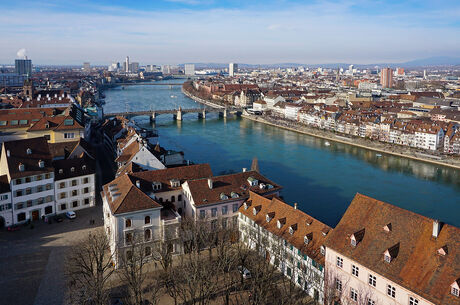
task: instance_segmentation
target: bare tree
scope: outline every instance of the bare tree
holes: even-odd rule
[[[95,232],[90,234],[71,249],[66,259],[66,264],[67,268],[65,272],[68,280],[71,293],[69,293],[69,303],[73,304],[94,305],[103,305],[107,304],[109,298],[108,281],[114,271],[113,265],[112,261],[113,257],[110,253],[109,241],[105,233],[101,229]]]
[[[128,295],[125,299],[126,303],[134,305],[141,305],[144,301],[144,287],[147,276],[145,268],[151,254],[151,247],[145,245],[143,235],[138,232],[133,232],[128,241],[129,242],[129,246],[124,253],[120,255],[121,261],[121,268],[118,274],[122,283],[128,288]]]
[[[336,302],[342,302],[346,299],[347,295],[346,295],[348,288],[348,282],[349,282],[347,277],[343,276],[335,270],[333,266],[326,266],[324,274],[324,284],[323,288],[324,296],[324,305],[332,305]]]

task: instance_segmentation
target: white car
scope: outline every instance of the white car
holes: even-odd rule
[[[76,218],[76,213],[73,211],[67,211],[65,214],[67,218],[72,219]]]

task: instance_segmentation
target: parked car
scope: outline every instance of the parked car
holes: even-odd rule
[[[60,215],[56,215],[54,218],[55,221],[58,222],[62,222],[63,221],[63,217]]]
[[[75,219],[76,217],[76,215],[74,211],[67,211],[65,214],[68,219]]]
[[[16,225],[15,225],[8,227],[7,230],[10,231],[15,231],[20,229],[20,226]]]
[[[238,266],[238,269],[241,274],[242,274],[244,279],[248,279],[251,278],[251,274],[249,270],[243,266]]]

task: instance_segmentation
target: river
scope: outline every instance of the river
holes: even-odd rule
[[[225,173],[241,171],[243,167],[250,168],[252,157],[258,157],[260,172],[284,187],[282,195],[289,204],[297,202],[300,209],[331,226],[336,225],[356,193],[358,192],[444,222],[460,227],[460,171],[455,169],[383,154],[380,158],[374,152],[349,145],[331,142],[327,147],[324,140],[240,118],[218,118],[218,114],[208,114],[206,120],[199,120],[196,114],[186,114],[181,121],[174,121],[171,115],[158,116],[154,127],[159,131],[159,143],[166,148],[184,151],[186,158],[198,163],[209,163],[215,175]],[[105,91],[106,98],[105,113],[151,109],[196,108],[201,106],[181,93],[181,86],[142,86],[139,85],[113,88]],[[133,119],[142,127],[152,127],[147,117],[138,117]]]

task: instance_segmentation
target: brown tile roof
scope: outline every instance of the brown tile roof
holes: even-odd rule
[[[33,125],[43,117],[51,117],[55,115],[63,114],[66,110],[66,108],[37,108],[35,109],[4,109],[0,110],[0,122],[6,122],[1,124],[0,125],[0,129],[21,128],[27,128]],[[25,124],[19,124],[21,120],[28,122]],[[14,122],[16,124],[11,124]]]
[[[432,236],[434,220],[375,199],[357,193],[353,200],[337,226],[329,236],[326,242],[326,246],[357,262],[426,299],[436,304],[460,304],[460,299],[451,296],[449,292],[451,284],[460,278],[460,229],[444,223],[437,239]],[[365,228],[364,237],[354,248],[350,243],[350,236],[354,233]],[[390,263],[385,263],[383,255],[387,250],[393,253],[394,257]],[[437,255],[437,250],[445,246],[448,248],[448,254],[444,256]],[[389,232],[383,229],[387,224],[392,224]]]
[[[103,194],[106,198],[113,215],[155,208],[161,208],[162,206],[135,186],[130,179],[127,174],[124,174],[115,179],[111,182],[103,186]]]
[[[71,141],[71,142],[51,143],[49,143],[49,149],[51,154],[53,158],[67,158],[68,154],[70,154],[75,148],[78,145],[79,141]]]
[[[172,187],[170,181],[174,179],[178,179],[181,185],[187,180],[203,178],[212,176],[212,172],[209,164],[198,164],[194,165],[184,166],[157,170],[137,172],[129,174],[129,177],[134,185],[138,179],[141,185],[141,189],[145,192],[152,192],[152,182],[157,182],[162,183],[161,192],[178,189],[182,187]]]
[[[137,140],[135,141],[134,141],[129,145],[123,149],[122,154],[117,157],[115,161],[118,162],[126,162],[130,160],[135,154],[139,152],[140,148],[141,147],[139,142]]]
[[[12,179],[17,178],[34,175],[51,172],[55,171],[54,170],[51,163],[52,158],[47,141],[44,137],[33,138],[6,142],[3,143],[3,149],[2,154],[8,154],[8,150],[11,157],[7,157],[7,161],[9,172]],[[44,161],[44,167],[40,169],[39,164],[39,160]],[[19,171],[19,166],[20,164],[24,165],[24,171]],[[30,154],[26,153],[29,148],[30,150]]]
[[[232,191],[238,195],[238,200],[249,198],[249,192],[250,190],[258,194],[264,195],[273,193],[280,190],[282,187],[271,181],[255,171],[248,171],[234,174],[212,177],[213,185],[212,189],[209,188],[208,183],[208,179],[203,179],[191,180],[187,182],[189,186],[195,205],[200,205],[211,204],[219,202],[235,200],[232,196]],[[251,177],[258,180],[258,186],[252,186],[251,187],[247,179]],[[221,199],[221,194],[227,195],[228,199]],[[260,188],[261,182],[266,187]],[[268,185],[272,185],[271,189]]]
[[[250,202],[251,207],[246,210],[243,204],[238,211],[256,222],[259,226],[264,228],[271,233],[284,239],[302,252],[310,257],[324,266],[324,257],[321,253],[320,250],[326,239],[331,228],[300,210],[298,210],[277,198],[268,199],[251,191],[247,202]],[[278,230],[277,223],[278,219],[284,225]],[[260,209],[256,215],[253,214],[253,208]],[[289,230],[291,226],[295,232],[291,235]],[[306,245],[304,237],[308,236],[309,241]],[[266,218],[267,214],[271,218],[268,223]],[[322,234],[325,230],[326,235]]]
[[[30,127],[27,131],[33,131],[54,130],[66,130],[83,129],[83,126],[82,126],[70,116],[55,116],[53,117],[44,117]]]

